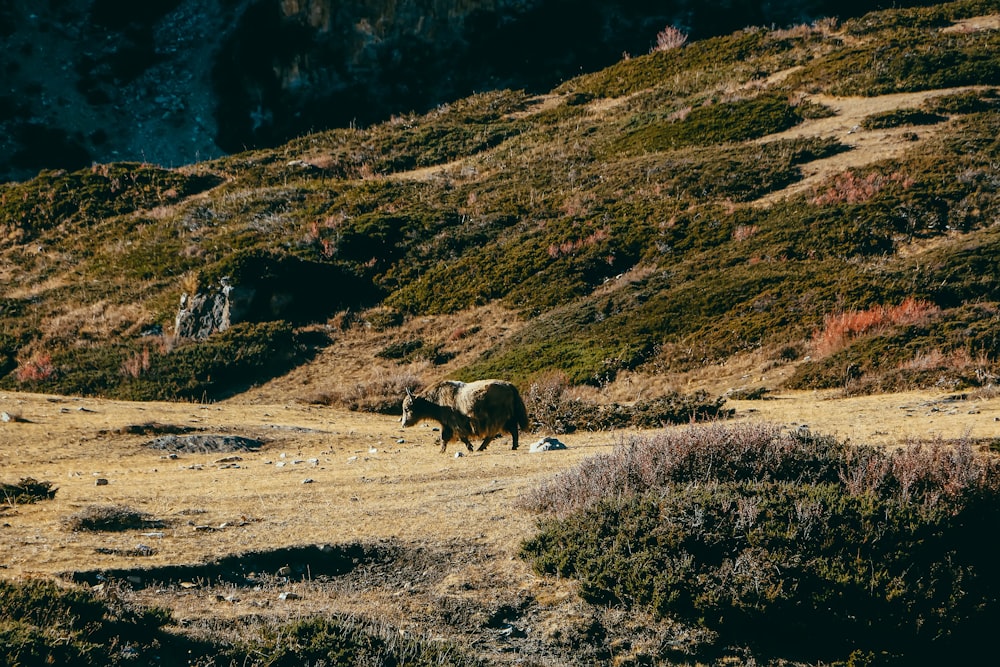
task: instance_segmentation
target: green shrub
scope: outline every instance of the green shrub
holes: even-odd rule
[[[912,447],[894,452],[842,444],[829,438],[783,432],[775,426],[715,426],[673,432],[620,444],[611,454],[595,457],[549,481],[526,499],[527,506],[549,513],[538,535],[525,543],[522,552],[539,572],[579,579],[583,597],[596,604],[638,608],[718,632],[718,645],[747,645],[759,660],[846,661],[854,651],[877,655],[887,664],[927,664],[976,655],[989,640],[977,634],[1000,619],[997,597],[1000,585],[991,549],[977,536],[994,529],[1000,516],[998,462],[974,455],[969,446]]]
[[[22,183],[0,184],[0,237],[24,242],[36,237],[41,232],[71,218],[86,221],[132,212],[141,209],[175,202],[184,197],[204,190],[218,183],[218,179],[210,175],[190,175],[145,164],[131,163],[115,163],[69,173],[62,171],[44,171],[32,180]]]
[[[339,665],[360,667],[371,664],[422,667],[440,666],[473,667],[481,665],[479,661],[465,655],[456,647],[444,642],[432,642],[379,632],[358,622],[333,617],[301,620],[265,629],[257,639],[230,652],[235,664],[258,665],[272,667],[296,667],[300,665]]]
[[[139,340],[56,350],[51,351],[52,374],[31,383],[32,390],[81,395],[100,395],[129,400],[194,400],[219,399],[243,390],[262,379],[286,372],[309,354],[309,348],[300,342],[291,326],[283,321],[256,324],[240,323],[203,341],[182,342],[173,349],[165,350],[155,341]],[[23,387],[11,375],[2,380],[5,387]]]
[[[974,90],[932,97],[920,106],[930,114],[969,114],[995,110],[1000,102],[996,89],[988,89],[984,90]]]
[[[790,105],[785,97],[771,94],[764,94],[754,98],[732,102],[722,102],[693,109],[681,120],[656,122],[628,132],[613,143],[612,152],[623,152],[627,154],[674,149],[689,146],[701,146],[754,139],[785,130],[801,122],[802,118],[794,107]]]
[[[16,583],[0,581],[0,643],[3,647],[5,664],[23,667],[40,667],[53,664],[101,667],[131,665],[183,665],[192,646],[165,633],[161,628],[172,621],[168,612],[161,609],[135,608],[120,598],[110,589],[101,597],[82,590],[61,587],[49,582],[36,580]]]
[[[916,109],[901,109],[867,116],[861,122],[861,127],[866,130],[886,129],[910,125],[930,125],[939,123],[947,120],[944,116]]]
[[[1000,72],[1000,58],[997,54],[1000,37],[996,31],[957,33],[928,32],[925,28],[899,28],[856,47],[843,49],[811,62],[790,77],[786,83],[793,88],[800,86],[819,88],[833,95],[854,95],[873,96],[909,91],[932,90],[971,85],[994,85]]]

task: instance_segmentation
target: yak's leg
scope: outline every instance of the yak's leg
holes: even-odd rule
[[[485,438],[484,439],[478,449],[478,451],[483,451],[493,439],[496,436],[489,436]]]
[[[519,442],[518,441],[518,427],[515,422],[509,430],[512,440],[512,450],[517,450]]]
[[[465,445],[466,445],[467,449],[469,452],[473,452],[474,448],[471,442],[467,436],[462,436],[461,438]]]
[[[453,432],[452,428],[446,425],[442,425],[441,430],[441,443],[440,453],[445,453],[448,442],[453,438]]]

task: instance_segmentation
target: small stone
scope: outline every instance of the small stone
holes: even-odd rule
[[[95,481],[95,485],[98,486],[102,486],[109,485],[109,480],[105,478],[97,478]]]
[[[301,481],[302,484],[310,484],[314,483],[314,480],[311,478],[307,478]]]
[[[298,600],[302,597],[292,592],[283,592],[278,596],[280,600]]]

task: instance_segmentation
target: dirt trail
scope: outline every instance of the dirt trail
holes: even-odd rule
[[[970,87],[955,88],[886,95],[875,97],[836,97],[824,95],[809,96],[807,100],[832,108],[837,114],[827,118],[808,120],[786,131],[761,138],[760,144],[786,139],[814,137],[818,138],[833,137],[852,149],[824,159],[813,161],[802,166],[803,178],[784,189],[772,192],[754,202],[755,206],[767,206],[786,198],[817,187],[835,175],[849,169],[862,167],[883,160],[899,158],[907,151],[938,134],[943,124],[871,130],[862,129],[861,124],[867,116],[901,109],[916,108],[928,99],[974,89]]]

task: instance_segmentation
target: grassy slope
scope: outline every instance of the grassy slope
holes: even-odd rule
[[[380,126],[308,135],[279,149],[246,153],[172,172],[145,165],[112,165],[0,187],[3,268],[0,307],[0,369],[5,387],[146,399],[221,397],[306,363],[328,345],[346,345],[358,321],[389,331],[380,347],[351,347],[385,374],[401,373],[393,353],[422,381],[438,375],[502,375],[522,382],[557,371],[573,383],[606,384],[621,376],[671,377],[754,353],[771,366],[789,366],[782,381],[793,388],[852,385],[865,392],[945,382],[954,387],[991,381],[997,371],[996,242],[998,101],[999,33],[995,21],[961,22],[997,13],[997,3],[967,0],[931,8],[877,13],[837,26],[831,22],[781,31],[754,29],[634,59],[573,79],[539,100],[509,90],[464,98],[425,116],[404,116]],[[322,306],[290,323],[248,324],[200,345],[172,340],[171,328],[180,293],[263,272],[309,295],[323,294]],[[927,306],[926,318],[845,333],[841,347],[820,355],[810,339],[830,314],[895,307],[911,296]],[[445,317],[488,304],[512,313],[504,335],[485,335],[474,324],[445,337],[440,330],[381,355],[411,331],[393,327],[426,316]],[[374,315],[345,315],[381,305]]]

